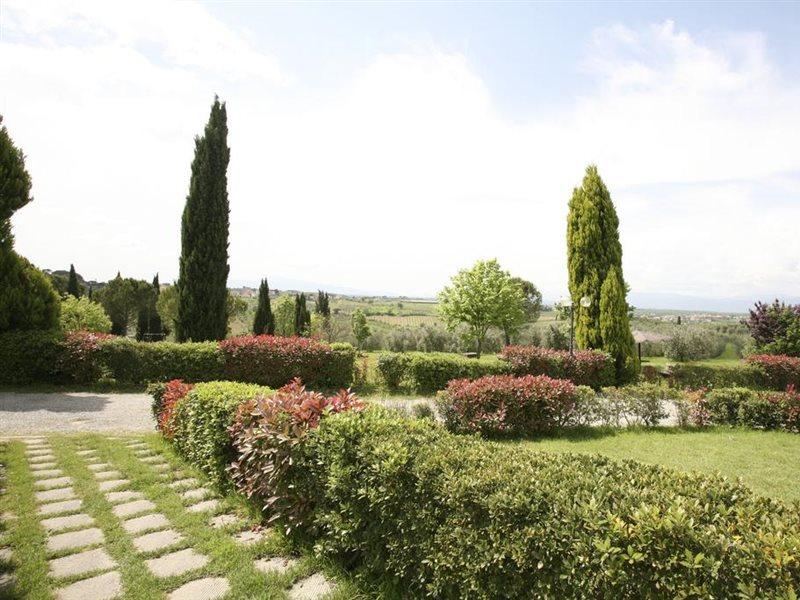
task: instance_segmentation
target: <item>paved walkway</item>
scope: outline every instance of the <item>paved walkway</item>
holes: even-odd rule
[[[33,477],[38,524],[44,533],[43,540],[48,573],[54,596],[60,600],[103,600],[125,596],[131,567],[119,559],[119,546],[126,546],[149,577],[161,582],[169,600],[220,599],[233,590],[227,574],[214,567],[207,546],[194,546],[175,521],[190,513],[207,520],[207,527],[219,530],[239,547],[256,548],[272,531],[246,528],[241,516],[224,512],[225,502],[211,489],[195,478],[189,477],[143,440],[132,438],[107,438],[113,449],[102,451],[78,438],[69,451],[68,464],[64,465],[46,436],[23,438],[27,469]],[[252,568],[264,577],[283,577],[283,593],[291,600],[309,600],[328,596],[336,586],[320,572],[306,573],[296,568],[300,560],[287,556],[260,556],[253,550]],[[168,496],[178,496],[181,508],[170,517],[162,506],[169,506]],[[121,453],[135,459],[135,468],[115,458]],[[3,519],[17,519],[21,516],[10,514]],[[5,585],[14,586],[7,578]],[[78,472],[86,474],[75,479]]]
[[[95,431],[113,431],[126,432],[153,431],[155,426],[151,411],[151,397],[145,394],[127,393],[107,393],[76,392],[72,393],[0,393],[0,435],[16,435],[33,433]]]

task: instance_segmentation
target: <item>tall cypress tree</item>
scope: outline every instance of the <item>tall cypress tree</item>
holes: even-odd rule
[[[315,308],[315,312],[319,314],[325,318],[329,318],[330,314],[329,295],[325,292],[319,289],[316,303]]]
[[[230,152],[227,142],[227,118],[226,107],[216,96],[203,135],[195,138],[195,154],[191,169],[190,186],[182,218],[182,248],[177,285],[178,295],[178,318],[176,324],[176,336],[179,341],[191,340],[196,341],[225,339],[227,331],[227,301],[229,207],[227,188],[227,170]]]
[[[307,308],[307,303],[305,293],[301,293],[295,297],[295,322],[294,331],[296,335],[301,336],[307,334],[311,319],[310,314]]]
[[[261,281],[259,290],[258,303],[255,315],[253,327],[253,333],[257,335],[267,334],[268,335],[274,335],[275,329],[275,320],[271,308],[268,283],[266,278]]]
[[[67,286],[67,293],[72,296],[76,298],[80,298],[82,294],[81,293],[81,289],[78,281],[76,272],[73,263],[70,266],[68,281]]]
[[[569,290],[575,313],[575,338],[579,348],[603,348],[600,326],[600,304],[601,288],[612,266],[616,266],[622,278],[622,252],[618,231],[619,221],[608,190],[599,175],[594,164],[587,167],[581,187],[574,189],[569,205],[567,236]],[[592,303],[587,307],[580,306],[580,299],[586,295]]]
[[[617,267],[612,265],[601,288],[600,299],[600,327],[603,349],[611,355],[615,363],[617,382],[623,383],[631,379],[638,371],[638,360],[635,350],[635,342],[631,331],[628,314],[628,305],[626,301],[624,283]]]

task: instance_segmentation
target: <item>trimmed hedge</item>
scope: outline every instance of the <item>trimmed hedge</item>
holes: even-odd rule
[[[353,381],[356,352],[349,344],[328,344],[304,338],[287,338],[263,336],[246,336],[218,342],[183,343],[161,342],[138,342],[131,339],[84,332],[69,333],[28,331],[0,333],[0,384],[61,383],[93,383],[102,377],[121,383],[165,382],[175,379],[198,382],[227,379],[278,387],[299,376],[312,385],[331,388],[348,387]]]
[[[800,584],[800,518],[797,509],[754,494],[744,486],[719,477],[689,474],[629,461],[618,462],[598,455],[542,453],[450,434],[428,421],[405,419],[375,408],[325,417],[292,452],[295,459],[284,475],[283,485],[305,499],[311,511],[306,525],[288,531],[298,542],[312,545],[317,553],[388,585],[402,597],[469,598],[674,598],[790,597]]]
[[[439,405],[447,429],[457,432],[478,432],[482,434],[528,434],[545,432],[560,427],[576,425],[580,419],[582,401],[587,395],[594,396],[592,390],[584,386],[580,388],[568,380],[554,379],[543,375],[518,377],[507,375],[481,377],[475,380],[462,379],[450,381],[445,391],[440,393]]]
[[[738,426],[767,430],[778,429],[800,433],[800,393],[791,385],[785,392],[765,391],[756,391],[745,388],[722,388],[713,390],[695,400],[695,404],[692,408],[695,424],[703,426],[712,424]]]
[[[766,381],[772,389],[784,389],[791,385],[800,389],[800,357],[796,357],[783,355],[751,355],[745,359],[747,364],[759,368],[765,375]]]
[[[556,350],[534,346],[506,346],[501,353],[501,358],[509,364],[511,373],[519,376],[528,375],[546,375],[553,378],[570,380],[577,385],[585,385],[597,390],[601,388],[615,385],[616,372],[614,362],[609,354],[595,350],[580,350],[571,354],[567,351]]]
[[[175,406],[171,426],[174,445],[180,454],[191,464],[201,470],[222,488],[231,485],[226,472],[234,457],[228,428],[233,425],[239,406],[251,399],[272,393],[272,389],[251,384],[218,381],[196,384]]]
[[[427,353],[417,352],[407,353],[385,353],[380,356],[378,362],[378,370],[385,383],[391,388],[405,383],[418,393],[429,394],[445,389],[449,381],[456,379],[473,379],[487,375],[503,374],[508,372],[507,365],[495,357],[485,357],[481,359],[468,358],[457,354],[433,352]]]
[[[669,382],[672,386],[692,389],[728,387],[746,387],[758,389],[770,388],[765,373],[757,366],[744,363],[736,366],[718,365],[684,364],[677,364],[669,366]]]

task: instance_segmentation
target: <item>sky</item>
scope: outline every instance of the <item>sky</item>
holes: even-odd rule
[[[301,287],[421,296],[434,296],[458,270],[480,259],[495,258],[512,273],[534,282],[550,300],[566,294],[566,218],[568,201],[589,163],[597,164],[619,213],[626,282],[639,297],[760,298],[800,296],[800,3],[480,3],[52,2],[1,0],[0,5],[0,113],[13,139],[25,152],[35,200],[13,217],[17,250],[42,268],[65,269],[71,262],[86,279],[105,280],[121,271],[124,276],[170,281],[177,277],[181,215],[188,187],[195,136],[203,131],[215,93],[227,103],[229,132],[230,285],[254,285],[266,275],[274,287]]]

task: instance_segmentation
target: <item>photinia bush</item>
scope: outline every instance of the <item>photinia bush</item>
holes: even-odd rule
[[[103,342],[117,337],[110,334],[84,331],[75,331],[67,334],[63,342],[63,352],[59,359],[58,369],[70,380],[77,383],[90,383],[96,381],[102,374],[102,366],[98,356]]]
[[[573,424],[579,415],[579,403],[582,396],[580,388],[568,380],[554,379],[544,375],[517,377],[507,375],[484,376],[475,380],[462,379],[451,381],[440,395],[440,408],[448,430],[459,432],[479,432],[483,434],[510,433],[536,433]]]
[[[327,397],[320,393],[307,390],[298,378],[271,395],[260,397],[246,402],[240,406],[230,431],[236,458],[228,470],[237,489],[252,498],[260,502],[262,510],[270,512],[270,521],[281,518],[288,532],[303,523],[311,512],[311,499],[297,492],[289,479],[285,476],[292,463],[292,454],[303,440],[309,430],[316,428],[326,414],[362,409],[364,405],[360,399],[348,390],[342,390],[339,394]]]
[[[800,388],[800,358],[783,355],[760,354],[748,356],[746,362],[759,368],[765,373],[768,386],[773,389],[784,389],[791,384]]]
[[[172,440],[174,436],[174,422],[173,420],[177,403],[189,393],[194,386],[183,382],[182,380],[176,379],[163,384],[163,388],[160,388],[158,395],[154,394],[154,399],[157,403],[154,401],[154,412],[156,413],[157,427],[165,438]]]
[[[572,355],[567,351],[531,346],[506,346],[501,353],[501,358],[509,363],[512,373],[516,375],[545,375],[556,378],[568,379],[577,385],[586,385],[596,389],[615,385],[615,372],[613,360],[607,353],[594,350],[587,350],[575,351]]]

